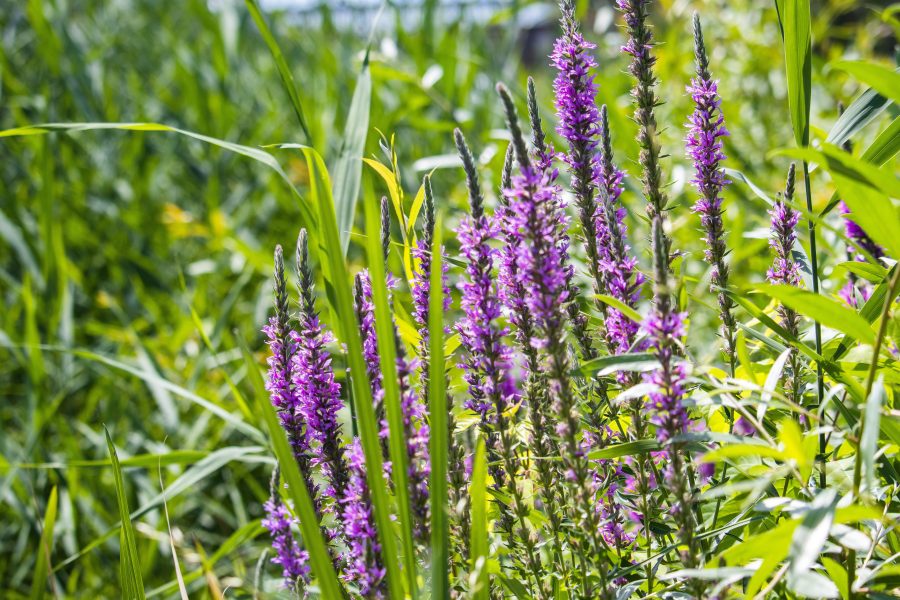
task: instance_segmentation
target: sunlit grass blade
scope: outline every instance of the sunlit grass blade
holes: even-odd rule
[[[430,455],[431,461],[430,484],[431,512],[431,550],[432,594],[435,600],[447,600],[449,596],[449,575],[450,569],[448,517],[448,485],[447,476],[449,456],[448,421],[445,383],[443,291],[442,286],[442,218],[439,213],[436,220],[431,256],[429,311],[429,357],[432,375],[429,379]]]
[[[58,499],[57,487],[53,486],[47,504],[43,523],[43,527],[36,557],[31,590],[29,598],[33,600],[38,600],[44,598],[47,585],[50,565],[50,558],[53,546],[53,534],[57,515]]]
[[[412,532],[413,528],[409,488],[407,447],[398,381],[396,337],[386,283],[386,273],[380,237],[380,212],[375,202],[365,202],[366,232],[369,271],[373,298],[378,351],[382,375],[383,401],[389,428],[389,452],[392,464],[392,474],[397,505],[399,525],[403,550],[402,556],[408,591],[416,596],[416,566]]]
[[[489,593],[488,563],[489,558],[487,514],[488,510],[487,487],[487,464],[485,443],[483,438],[479,437],[477,443],[473,464],[469,491],[471,504],[470,573],[476,573],[477,577],[473,583],[472,596],[474,600],[487,600]]]
[[[860,61],[839,61],[831,65],[833,68],[844,71],[872,88],[895,103],[900,103],[900,75],[897,71],[872,62]]]
[[[108,431],[104,429],[109,453],[113,468],[119,513],[121,521],[120,546],[120,573],[123,595],[127,598],[145,598],[140,562],[136,542],[136,538],[127,501],[122,474],[116,451]]]
[[[163,498],[163,504],[164,514],[169,543],[169,548],[172,555],[174,569],[177,583],[178,583],[179,594],[182,600],[189,600],[186,589],[185,583],[177,553],[172,532],[167,502]],[[161,493],[165,495],[165,489],[162,476],[161,463],[158,466],[158,477]]]
[[[872,88],[868,88],[854,100],[840,116],[829,132],[825,142],[839,146],[851,138],[861,129],[873,120],[889,106],[892,102]]]
[[[293,509],[298,518],[304,546],[308,552],[313,574],[325,598],[343,598],[343,589],[338,579],[325,541],[322,534],[313,504],[284,431],[280,424],[274,408],[265,395],[257,395],[257,408],[267,426],[274,451],[283,476],[288,485],[288,492],[294,503]]]
[[[249,12],[271,53],[295,114],[308,143],[313,142],[293,75],[276,40],[264,18],[257,0],[245,0]]]
[[[796,144],[802,147],[809,145],[809,126],[811,91],[811,48],[810,7],[809,0],[775,0],[782,29],[784,43],[789,106]]]
[[[369,125],[369,118],[372,89],[372,81],[367,52],[359,75],[351,102],[341,143],[333,168],[333,194],[342,254],[346,256],[353,224],[362,173],[362,162]]]
[[[784,285],[772,285],[766,284],[758,286],[757,290],[766,296],[775,298],[800,314],[807,316],[827,326],[852,336],[857,339],[866,343],[873,343],[876,335],[867,322],[853,310],[845,305],[833,299],[792,286]]]
[[[365,457],[367,480],[372,498],[378,534],[387,575],[388,588],[392,598],[404,598],[404,583],[392,521],[389,491],[383,476],[383,463],[372,395],[362,351],[362,344],[353,303],[348,270],[341,253],[339,236],[328,174],[320,155],[313,148],[301,148],[306,158],[311,178],[318,181],[313,187],[313,195],[320,219],[322,245],[318,246],[321,268],[327,268],[331,275],[330,298],[336,319],[334,326],[340,339],[346,344],[348,364],[353,375],[349,377],[352,387],[352,395],[359,434]]]

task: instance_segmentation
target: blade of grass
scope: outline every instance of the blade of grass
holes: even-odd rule
[[[50,560],[53,544],[53,533],[57,514],[58,498],[57,487],[53,486],[47,504],[43,523],[43,527],[37,553],[30,595],[30,600],[38,600],[44,598],[49,574]]]
[[[782,30],[784,45],[789,105],[795,140],[798,146],[805,147],[809,142],[809,123],[811,92],[811,48],[810,7],[809,0],[776,0],[776,5]]]
[[[367,480],[372,496],[378,534],[386,569],[390,598],[404,598],[404,587],[390,510],[390,495],[383,474],[381,443],[378,433],[371,390],[363,357],[361,340],[354,309],[348,271],[343,256],[335,250],[340,248],[339,236],[327,172],[320,156],[313,148],[301,148],[306,158],[311,178],[321,180],[319,185],[311,186],[313,190],[312,196],[320,217],[322,245],[318,246],[321,266],[327,265],[332,277],[331,297],[336,318],[335,327],[339,337],[346,344],[348,364],[353,375],[350,379],[355,413],[366,462]]]
[[[447,473],[449,457],[445,369],[444,349],[442,269],[442,216],[437,214],[431,256],[430,288],[428,321],[429,341],[429,353],[432,375],[429,379],[430,452],[431,462],[430,485],[431,509],[431,544],[432,592],[435,600],[447,600],[449,596],[449,575],[450,569],[448,517],[448,492]]]
[[[392,318],[387,289],[385,267],[379,233],[381,226],[379,209],[374,202],[365,202],[368,261],[374,307],[377,342],[382,378],[384,405],[389,427],[389,453],[391,457],[395,496],[397,502],[399,526],[403,551],[402,557],[409,592],[416,597],[416,567],[412,531],[413,523],[409,496],[407,444],[398,383],[394,323]]]
[[[172,556],[174,567],[180,595],[183,600],[189,600],[186,589],[185,584],[180,565],[177,552],[172,534],[171,524],[167,504],[163,498],[163,506],[170,549]],[[161,461],[158,465],[158,477],[161,493],[165,497],[165,487],[163,481],[161,470]]]
[[[478,573],[472,589],[473,600],[487,600],[489,596],[488,566],[487,562],[489,558],[487,513],[488,507],[487,492],[487,466],[485,444],[483,438],[479,437],[476,448],[469,491],[471,500],[471,510],[470,573]]]
[[[313,142],[306,120],[300,98],[293,75],[275,38],[268,26],[263,16],[257,0],[245,0],[249,12],[271,53],[285,89],[288,95],[298,121],[308,143]]]
[[[120,565],[121,581],[126,598],[141,598],[145,597],[135,534],[126,498],[122,474],[116,451],[108,431],[104,428],[110,458],[112,462],[121,525],[120,546]]]
[[[369,118],[372,89],[372,81],[369,65],[369,57],[367,50],[352,99],[339,151],[333,167],[334,177],[333,195],[342,254],[346,256],[353,225],[362,172],[362,162],[369,125]]]

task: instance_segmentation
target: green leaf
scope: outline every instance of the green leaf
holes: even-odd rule
[[[654,439],[643,439],[610,446],[600,449],[590,451],[587,455],[588,460],[595,460],[617,458],[625,456],[633,456],[661,449],[658,441]]]
[[[850,210],[850,216],[866,233],[873,240],[884,248],[889,256],[900,256],[900,211],[886,195],[867,185],[863,185],[852,179],[840,177],[836,177],[836,181],[840,195]]]
[[[776,0],[782,31],[784,45],[789,105],[795,140],[798,146],[807,146],[809,142],[809,123],[811,92],[811,48],[810,7],[809,0]]]
[[[830,131],[825,141],[836,146],[840,146],[879,115],[890,105],[891,101],[881,95],[874,89],[868,88],[854,100],[840,116]]]
[[[120,575],[123,593],[126,598],[144,598],[145,596],[139,557],[136,542],[136,538],[125,493],[121,469],[115,448],[108,431],[104,428],[108,449],[113,468],[120,520],[121,520],[120,549]]]
[[[367,482],[370,489],[378,534],[382,546],[390,597],[400,598],[404,596],[404,584],[398,560],[399,554],[394,534],[388,487],[382,475],[384,471],[379,431],[375,416],[372,394],[367,375],[366,364],[362,354],[362,343],[353,304],[349,273],[344,258],[340,253],[332,250],[341,247],[328,175],[320,155],[312,148],[305,147],[301,148],[306,158],[311,178],[316,182],[314,196],[320,220],[320,235],[323,243],[318,247],[320,256],[320,267],[327,268],[331,274],[332,287],[330,291],[336,318],[334,325],[339,337],[346,345],[347,362],[354,376],[349,378],[352,388],[352,397],[367,469]]]
[[[403,548],[404,572],[407,578],[407,585],[413,596],[417,587],[415,553],[412,532],[414,526],[409,493],[407,444],[398,382],[397,365],[396,333],[387,292],[385,266],[379,232],[381,228],[379,207],[376,201],[365,202],[368,261],[374,307],[375,324],[383,390],[383,403],[389,427],[388,447],[392,465],[391,471],[394,483],[394,491],[397,502],[399,526]]]
[[[778,300],[785,305],[799,313],[819,322],[823,325],[850,335],[859,340],[868,343],[874,343],[875,335],[868,323],[854,311],[842,303],[822,295],[787,285],[779,285],[763,284],[758,287],[756,291]]]
[[[431,263],[428,316],[430,376],[428,380],[429,417],[430,434],[429,447],[431,462],[430,485],[429,489],[431,502],[431,541],[432,593],[435,600],[447,600],[449,596],[449,574],[451,569],[449,549],[447,472],[449,459],[449,438],[446,393],[445,385],[444,330],[442,268],[442,216],[438,214],[436,220],[431,255]]]
[[[596,298],[609,306],[616,309],[625,316],[635,322],[640,323],[643,319],[639,313],[629,306],[618,299],[608,295],[602,294],[596,294],[595,297]]]
[[[48,580],[50,560],[53,547],[53,533],[57,514],[58,500],[57,487],[53,486],[47,504],[43,523],[43,527],[37,551],[30,595],[30,600],[38,600],[44,598]]]
[[[800,524],[795,530],[791,540],[790,550],[791,562],[789,570],[789,576],[797,577],[805,573],[815,564],[828,536],[834,517],[838,499],[835,489],[827,489],[819,492],[810,505],[809,509],[804,515]]]
[[[269,432],[273,450],[277,458],[282,475],[288,486],[287,492],[293,500],[293,509],[297,514],[305,548],[308,552],[312,572],[324,598],[343,598],[343,589],[337,578],[329,551],[322,534],[313,504],[286,435],[280,424],[274,408],[266,395],[257,395],[257,409],[263,417]]]
[[[770,206],[774,204],[773,199],[761,188],[751,181],[749,177],[739,170],[728,168],[724,168],[723,171],[731,178],[741,181],[747,185],[755,195],[766,202]]]
[[[866,403],[864,417],[861,422],[862,432],[858,451],[861,456],[863,492],[871,495],[875,492],[877,485],[875,461],[880,430],[881,410],[885,400],[884,378],[882,374],[874,383]]]
[[[850,600],[850,588],[846,568],[835,560],[824,555],[822,562],[829,576],[836,586],[843,600]]]
[[[880,133],[877,137],[866,149],[861,156],[861,159],[876,165],[883,165],[900,151],[900,117],[896,117],[885,130]]]
[[[270,51],[274,60],[284,87],[288,94],[293,109],[308,143],[313,141],[305,118],[303,108],[293,75],[278,44],[264,18],[257,0],[245,0],[248,9],[252,18]]]
[[[483,438],[479,436],[473,463],[469,493],[471,501],[471,508],[470,573],[478,573],[471,592],[473,600],[487,600],[489,596],[488,567],[487,562],[489,558],[487,514],[488,510],[487,487],[487,467],[485,443]]]
[[[369,118],[372,89],[372,83],[367,54],[358,77],[351,103],[340,148],[334,166],[334,186],[333,193],[342,253],[346,256],[353,224],[362,171],[362,162],[369,126]]]
[[[817,163],[827,170],[840,190],[840,179],[847,179],[866,185],[885,194],[900,199],[900,180],[890,172],[854,156],[835,146],[828,144],[823,144],[821,149],[803,148],[784,149],[775,151],[772,155],[781,155],[793,157],[812,163]]]
[[[578,366],[578,370],[585,375],[596,373],[600,376],[607,375],[614,372],[625,371],[646,371],[653,368],[658,365],[658,361],[655,355],[651,353],[627,353],[625,354],[604,356],[592,359]]]
[[[900,73],[876,63],[861,61],[839,61],[832,64],[832,68],[844,71],[896,103],[900,103]]]

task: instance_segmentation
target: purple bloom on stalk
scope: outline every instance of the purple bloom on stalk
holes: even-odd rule
[[[619,201],[622,190],[623,172],[614,165],[607,110],[605,104],[600,110],[602,150],[600,162],[600,183],[605,189],[598,211],[596,226],[598,242],[600,247],[600,268],[608,294],[633,308],[637,306],[645,278],[637,268],[637,260],[631,253],[627,238],[626,211]],[[629,352],[635,341],[640,325],[615,308],[608,307],[605,321],[607,342],[612,353],[621,354]],[[628,377],[626,373],[619,373],[620,382]],[[642,345],[637,350],[642,350],[646,347]]]
[[[293,519],[286,507],[278,498],[278,493],[276,489],[272,496],[264,505],[266,516],[262,521],[263,526],[269,531],[275,555],[271,562],[282,566],[282,573],[286,586],[292,589],[296,589],[298,582],[308,581],[310,572],[308,552],[300,548],[299,544],[295,541],[292,531],[292,525]]]
[[[340,387],[335,380],[330,354],[326,347],[334,338],[322,326],[314,305],[313,278],[309,264],[306,231],[301,231],[297,250],[300,299],[300,310],[298,316],[298,332],[292,332],[292,339],[296,346],[292,367],[293,384],[300,402],[299,410],[307,424],[307,439],[311,446],[312,464],[321,466],[329,485],[325,492],[327,496],[336,500],[342,496],[347,483],[347,467],[342,444],[342,430],[337,416],[343,405],[340,395]],[[338,518],[340,513],[338,504]]]
[[[344,572],[344,577],[347,581],[356,585],[362,597],[379,599],[386,597],[385,581],[386,571],[381,554],[381,546],[378,541],[372,504],[366,477],[365,459],[359,440],[355,438],[349,447],[348,457],[350,470],[349,484],[343,497],[344,525],[344,536],[348,546],[347,557],[347,566]]]
[[[736,323],[733,316],[734,301],[722,291],[728,287],[728,267],[725,261],[727,251],[722,216],[722,190],[729,182],[720,166],[721,161],[725,160],[722,138],[729,135],[725,126],[716,82],[711,77],[699,17],[695,12],[693,19],[696,66],[697,75],[687,88],[695,104],[695,109],[689,120],[686,141],[688,156],[692,159],[696,174],[692,180],[700,195],[692,210],[700,215],[706,244],[705,255],[706,261],[712,266],[711,287],[716,294],[725,342],[725,353],[734,369]]]
[[[852,212],[842,200],[839,206],[840,212],[843,216],[846,236],[860,248],[866,252],[877,261],[884,256],[884,249],[872,240],[860,226],[849,216]],[[846,283],[839,292],[840,297],[851,307],[858,308],[859,300],[867,302],[872,292],[872,286],[868,283],[851,274]],[[867,257],[848,244],[847,251],[849,260],[860,262],[867,262]]]
[[[801,282],[799,267],[792,254],[792,250],[797,238],[796,228],[800,217],[799,212],[794,210],[785,200],[778,199],[769,212],[771,219],[771,233],[770,246],[775,250],[775,259],[773,265],[767,272],[767,279],[774,284],[780,284],[798,286]]]
[[[465,279],[460,285],[462,294],[461,305],[464,315],[457,326],[467,357],[462,365],[469,388],[469,397],[463,406],[481,414],[483,419],[487,419],[492,406],[491,398],[498,397],[502,402],[501,410],[510,401],[514,401],[518,393],[511,377],[511,357],[509,347],[502,343],[502,338],[509,332],[497,323],[501,315],[501,306],[493,282],[492,274],[496,250],[490,247],[489,242],[500,234],[495,222],[482,213],[479,217],[465,216],[456,229],[461,252],[467,262]]]
[[[657,426],[657,438],[662,444],[686,432],[689,424],[688,414],[683,402],[687,372],[686,364],[674,353],[684,335],[683,321],[685,314],[657,309],[645,322],[644,327],[650,341],[651,348],[661,364],[660,368],[648,373],[645,378],[647,382],[652,384],[656,387],[649,395],[651,409],[654,413],[650,420]]]

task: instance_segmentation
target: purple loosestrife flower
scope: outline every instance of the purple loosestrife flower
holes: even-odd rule
[[[573,0],[563,0],[560,4],[562,14],[561,23],[563,34],[556,40],[551,58],[552,65],[559,71],[554,82],[555,101],[558,120],[557,132],[568,142],[568,152],[562,155],[572,174],[572,186],[578,207],[582,234],[585,241],[585,248],[596,293],[600,293],[604,287],[602,273],[599,267],[600,255],[596,233],[597,225],[597,212],[595,193],[600,175],[599,157],[597,150],[600,127],[596,99],[598,89],[591,71],[598,65],[591,52],[596,46],[586,41],[579,30],[575,15],[575,6]]]
[[[293,381],[300,403],[300,410],[307,424],[307,439],[316,446],[312,448],[313,465],[320,465],[329,484],[325,494],[336,501],[341,497],[347,484],[348,472],[342,444],[342,429],[337,416],[343,405],[340,395],[340,387],[335,380],[330,354],[325,346],[334,340],[330,333],[324,330],[316,312],[312,273],[309,262],[306,233],[304,229],[299,236],[297,253],[298,285],[300,293],[300,311],[298,317],[298,332],[293,332],[293,338],[298,348],[293,358]],[[340,519],[340,504],[336,503],[337,515]]]
[[[658,214],[651,222],[655,282],[657,302],[652,313],[647,319],[644,326],[650,341],[650,347],[660,364],[659,368],[647,374],[646,380],[655,387],[649,395],[653,422],[657,428],[657,440],[667,444],[669,462],[665,474],[667,485],[673,496],[672,512],[679,527],[678,531],[682,562],[686,568],[696,568],[702,559],[702,553],[694,533],[695,526],[692,508],[693,498],[690,484],[690,465],[683,455],[683,442],[677,441],[677,437],[686,433],[690,422],[684,400],[686,393],[687,365],[680,357],[680,345],[684,334],[683,315],[673,310],[671,293],[669,289],[668,256],[662,230],[663,222]],[[694,597],[702,597],[705,585],[701,580],[691,580],[690,584]]]
[[[601,194],[602,202],[598,205],[597,236],[600,247],[600,267],[608,294],[632,308],[637,306],[645,279],[643,275],[637,268],[637,260],[630,252],[625,221],[626,211],[619,201],[622,190],[623,173],[614,164],[607,109],[604,104],[600,111],[602,151],[600,161],[600,184],[605,192]],[[608,347],[613,354],[621,354],[629,352],[634,344],[640,325],[626,316],[620,311],[611,307],[606,310],[605,328]],[[627,374],[619,373],[620,382],[629,379]]]
[[[772,267],[767,271],[767,278],[771,283],[794,286],[800,286],[801,280],[799,266],[793,257],[793,247],[797,239],[796,230],[801,214],[790,206],[795,187],[795,166],[792,162],[789,168],[783,197],[778,198],[769,213],[771,217],[771,232],[770,245],[775,255]],[[792,349],[785,374],[784,387],[787,395],[795,401],[799,401],[800,389],[802,384],[798,351]],[[792,309],[784,305],[779,305],[777,309],[780,317],[781,324],[789,334],[795,338],[799,336],[800,316]]]
[[[734,301],[721,290],[727,289],[729,272],[725,259],[727,252],[722,216],[722,190],[729,182],[720,166],[721,161],[725,160],[722,138],[730,134],[725,127],[716,81],[711,78],[699,17],[695,12],[693,19],[695,47],[696,75],[687,89],[695,104],[695,109],[688,121],[689,132],[686,139],[687,153],[694,163],[695,175],[692,180],[700,196],[693,209],[701,218],[706,245],[705,260],[712,265],[711,288],[716,293],[725,341],[725,352],[733,372],[735,364],[735,334],[737,326],[733,314]]]
[[[858,224],[850,217],[851,211],[843,201],[839,205],[840,212],[843,216],[846,236],[862,250],[866,252],[869,256],[877,261],[885,255],[883,248],[872,240]],[[844,287],[840,290],[839,294],[850,307],[858,308],[860,298],[864,302],[868,300],[872,292],[872,286],[851,273]],[[847,245],[848,260],[859,262],[867,262],[867,256],[855,250],[853,246]]]
[[[277,468],[273,474],[270,494],[270,498],[264,505],[266,516],[262,521],[262,525],[269,531],[275,556],[272,560],[273,564],[281,565],[285,585],[291,589],[297,589],[304,583],[308,582],[310,572],[308,552],[302,549],[295,539],[292,531],[293,517],[281,500],[277,489],[279,477]]]
[[[507,89],[501,83],[498,87],[519,165],[519,172],[512,177],[511,186],[506,193],[508,205],[502,224],[506,239],[519,239],[522,243],[517,248],[516,264],[526,289],[526,304],[534,320],[536,333],[533,343],[544,350],[547,360],[547,378],[557,422],[556,433],[559,439],[566,476],[574,485],[575,509],[580,512],[579,544],[582,552],[596,556],[595,569],[601,580],[600,595],[606,597],[608,593],[603,545],[593,498],[594,491],[583,449],[580,444],[580,416],[577,410],[569,372],[570,368],[565,326],[566,308],[571,299],[571,268],[568,264],[568,249],[567,222],[558,187],[553,182],[553,174],[530,159],[515,107]]]
[[[348,454],[350,477],[343,499],[344,527],[344,537],[348,546],[347,555],[347,564],[344,574],[345,580],[357,587],[361,596],[365,598],[379,599],[387,597],[385,581],[386,572],[377,535],[372,503],[366,478],[365,458],[359,440],[355,438],[349,447]]]
[[[301,398],[294,384],[293,363],[298,347],[289,324],[288,300],[284,270],[283,251],[280,245],[276,247],[274,261],[274,284],[275,314],[262,331],[266,335],[271,354],[267,360],[269,366],[266,387],[270,394],[271,400],[278,412],[280,422],[286,433],[312,498],[316,498],[315,488],[311,481],[310,468],[309,440],[306,434],[306,425],[301,409]]]

